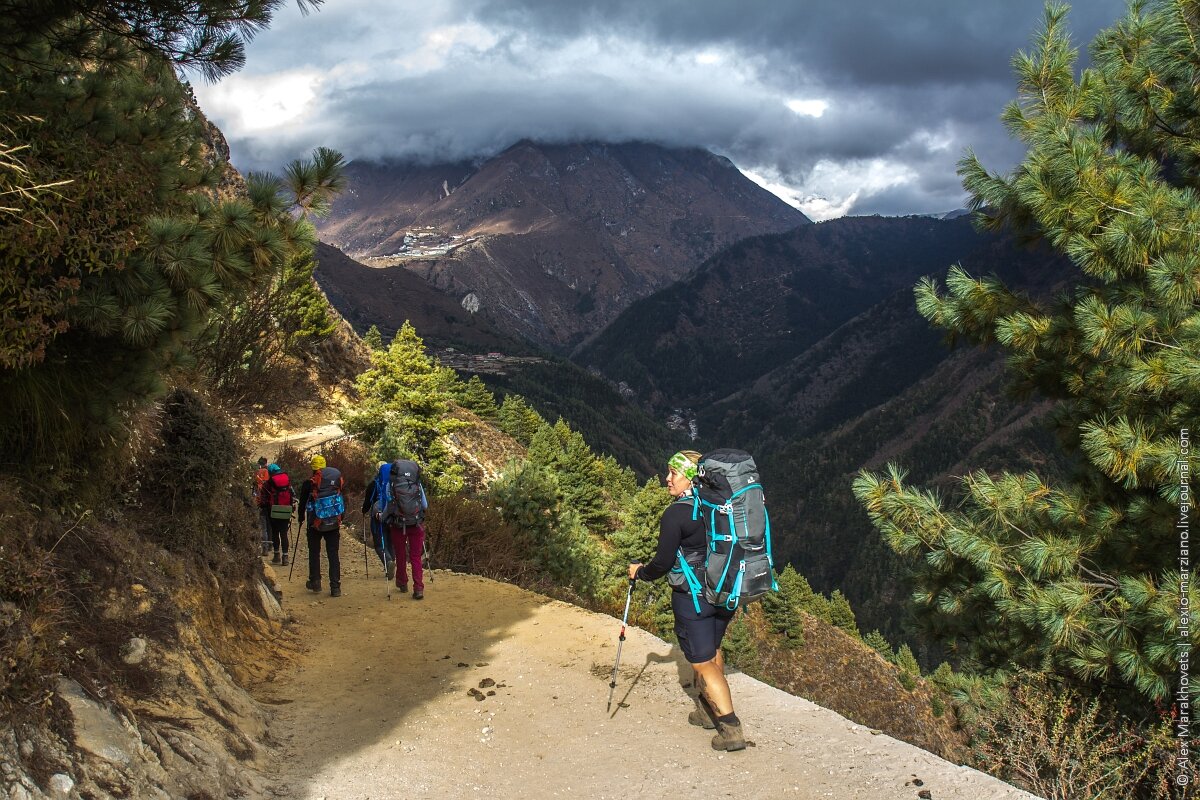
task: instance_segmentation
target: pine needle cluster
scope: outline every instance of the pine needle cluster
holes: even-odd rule
[[[956,338],[1004,349],[1017,390],[1055,400],[1054,421],[1065,449],[1079,460],[1077,475],[1054,486],[1033,474],[970,474],[960,479],[961,501],[954,507],[937,494],[907,485],[901,468],[859,475],[853,490],[893,549],[912,560],[917,573],[916,605],[928,629],[958,646],[962,654],[985,668],[1044,667],[1082,684],[1128,688],[1144,701],[1169,697],[1175,676],[1181,584],[1178,523],[1196,510],[1185,484],[1196,460],[1181,440],[1200,417],[1200,156],[1200,67],[1194,44],[1200,36],[1200,4],[1192,0],[1134,3],[1126,18],[1099,36],[1092,46],[1093,66],[1075,76],[1075,54],[1065,29],[1065,7],[1051,5],[1033,49],[1014,58],[1020,95],[1002,115],[1010,132],[1028,146],[1024,162],[1009,175],[991,174],[970,154],[959,170],[983,226],[1011,230],[1066,254],[1078,271],[1062,278],[1074,288],[1050,303],[1013,292],[999,281],[951,269],[944,289],[930,279],[916,287],[917,307],[926,318]]]

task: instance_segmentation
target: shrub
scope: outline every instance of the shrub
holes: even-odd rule
[[[1171,738],[1170,719],[1141,727],[1121,716],[1100,698],[1089,698],[1076,690],[1052,685],[1044,675],[1020,674],[1009,684],[1007,696],[997,709],[977,716],[973,733],[973,750],[976,766],[1049,800],[1084,800],[1113,797],[1164,800],[1170,796],[1171,752],[1175,745]]]

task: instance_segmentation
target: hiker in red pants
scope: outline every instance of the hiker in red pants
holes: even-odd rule
[[[404,556],[407,547],[407,559],[411,567],[413,587],[413,600],[421,600],[424,596],[422,557],[425,538],[425,531],[421,522],[413,525],[401,526],[388,526],[393,552],[397,554],[395,584],[402,593],[408,590],[407,571]]]
[[[413,585],[412,599],[421,600],[424,596],[422,560],[425,538],[425,531],[422,523],[428,503],[421,481],[421,468],[415,462],[405,459],[397,459],[391,465],[388,483],[388,501],[384,515],[396,561],[395,586],[402,591],[407,591],[407,570],[404,555],[407,547],[407,561],[411,566]]]

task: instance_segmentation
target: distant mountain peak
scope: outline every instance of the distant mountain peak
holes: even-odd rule
[[[481,163],[422,164],[354,162],[346,168],[350,186],[318,228],[322,238],[373,268],[406,268],[458,301],[472,293],[481,312],[503,331],[563,351],[602,327],[635,300],[682,277],[720,249],[748,236],[785,231],[810,222],[803,214],[745,177],[728,159],[697,147],[682,148],[647,142],[540,142],[526,137]],[[417,229],[446,246],[413,249]],[[349,293],[334,291],[346,304],[358,302]]]

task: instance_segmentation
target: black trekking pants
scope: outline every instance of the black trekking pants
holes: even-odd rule
[[[272,543],[274,552],[279,553],[282,549],[282,553],[286,555],[289,551],[289,537],[290,519],[270,519]]]
[[[335,528],[331,531],[321,532],[309,527],[307,533],[309,572],[309,581],[316,582],[320,580],[320,554],[319,549],[321,541],[324,540],[326,553],[329,564],[329,583],[331,589],[340,587],[340,560],[339,556],[340,528]]]

